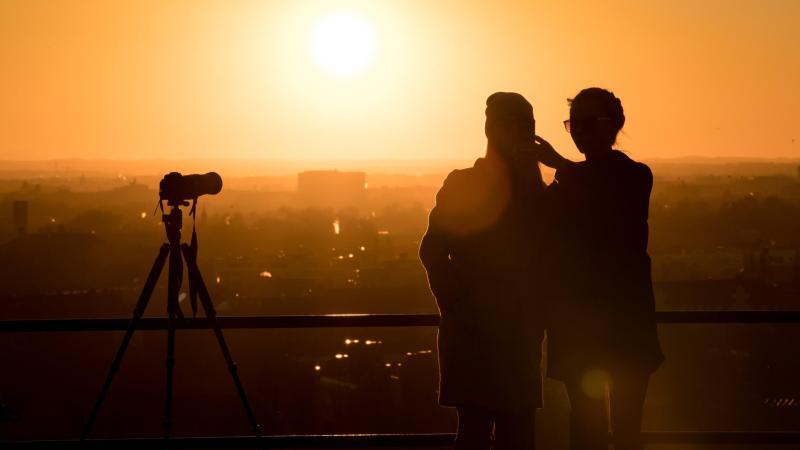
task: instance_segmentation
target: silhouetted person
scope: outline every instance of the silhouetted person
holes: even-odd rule
[[[571,406],[571,450],[607,449],[608,418],[604,398],[608,386],[610,406],[610,420],[616,450],[640,450],[642,410],[650,375],[663,360],[657,333],[651,275],[651,262],[647,252],[649,198],[652,186],[652,173],[646,165],[632,160],[622,152],[612,149],[625,118],[621,102],[611,92],[598,88],[582,90],[571,102],[570,119],[564,124],[586,160],[577,164],[563,160],[557,164],[556,181],[547,189],[553,212],[555,265],[552,313],[548,322],[548,376],[565,382]]]
[[[501,93],[492,94],[487,100],[485,132],[488,139],[486,156],[477,160],[472,168],[454,171],[446,178],[430,214],[428,229],[421,243],[420,256],[428,274],[429,283],[441,313],[438,341],[440,369],[440,404],[457,408],[459,421],[456,449],[489,449],[494,428],[495,449],[525,450],[534,448],[534,412],[541,404],[541,375],[540,366],[543,325],[536,301],[534,255],[529,251],[536,236],[536,205],[541,204],[544,186],[537,162],[514,164],[514,155],[520,142],[531,142],[535,133],[532,106],[519,93]]]

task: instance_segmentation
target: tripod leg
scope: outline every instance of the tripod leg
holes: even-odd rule
[[[168,440],[171,436],[172,426],[171,418],[172,410],[173,379],[175,362],[175,346],[176,316],[178,316],[179,305],[178,302],[183,273],[183,262],[177,245],[170,245],[170,253],[167,308],[168,310],[168,321],[167,354],[165,362],[167,374],[166,379],[165,409],[163,422],[164,432],[164,438]]]
[[[216,312],[214,306],[199,270],[194,254],[186,244],[182,244],[181,249],[187,264],[189,275],[189,280],[195,287],[206,314],[212,325],[216,337],[226,363],[239,395],[253,432],[257,437],[261,437],[261,426],[258,424],[238,374],[237,365],[233,359],[223,334],[222,330],[217,321]]]
[[[152,266],[133,312],[132,320],[129,323],[122,341],[112,362],[106,378],[82,432],[80,440],[85,440],[89,433],[96,419],[102,404],[112,383],[114,376],[119,368],[139,320],[143,315],[165,263],[169,250],[168,244],[163,244],[160,249],[157,257]]]

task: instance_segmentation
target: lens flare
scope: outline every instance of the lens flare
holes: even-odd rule
[[[587,371],[583,376],[581,380],[581,387],[585,395],[593,399],[600,400],[605,398],[609,378],[607,372],[599,369],[593,369]]]

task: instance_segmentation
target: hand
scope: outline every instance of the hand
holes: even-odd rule
[[[563,157],[555,150],[551,144],[539,136],[535,136],[533,142],[525,144],[518,149],[518,154],[522,160],[533,159],[549,167],[557,169],[562,168],[572,162]]]

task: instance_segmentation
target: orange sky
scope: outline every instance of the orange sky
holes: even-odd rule
[[[721,156],[800,157],[800,0],[538,1],[516,2],[418,1],[122,1],[55,1],[3,0],[0,9],[0,159],[93,158],[149,158],[412,159],[416,158],[472,160],[484,151],[483,111],[486,95],[499,90],[519,91],[533,103],[540,133],[570,157],[578,155],[560,123],[568,114],[565,98],[592,84],[614,90],[622,98],[629,121],[619,145],[634,157]],[[308,49],[309,38],[318,20],[335,11],[353,11],[374,27],[377,36],[375,57],[364,72],[345,79],[332,77],[315,65]]]

